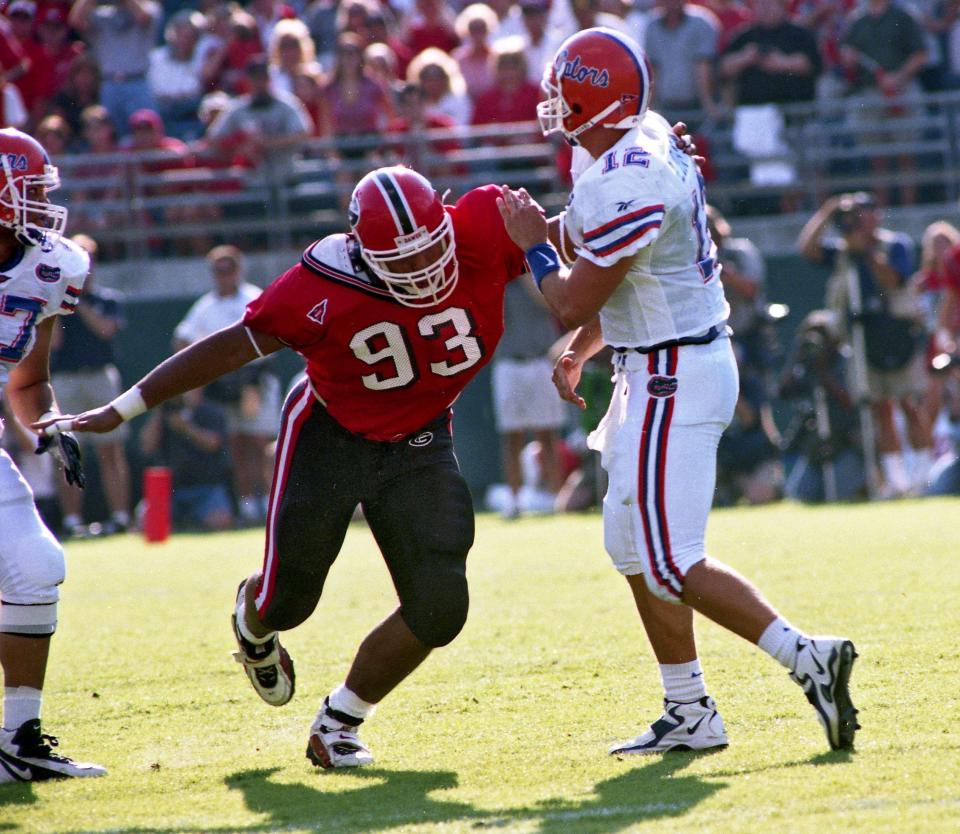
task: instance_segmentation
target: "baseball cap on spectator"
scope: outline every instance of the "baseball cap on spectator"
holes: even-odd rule
[[[53,23],[66,25],[68,12],[67,7],[60,5],[49,5],[42,9],[38,18],[38,23],[41,24]],[[23,2],[23,0],[15,0],[15,2]]]
[[[8,6],[6,10],[7,17],[11,17],[17,14],[21,14],[26,15],[32,18],[36,15],[36,3],[31,0],[13,0]]]
[[[134,112],[129,118],[129,126],[131,130],[135,130],[140,127],[147,126],[159,132],[163,132],[163,123],[161,117],[156,111],[147,108],[143,108]]]
[[[519,4],[522,11],[525,12],[549,12],[551,5],[551,0],[522,0]]]

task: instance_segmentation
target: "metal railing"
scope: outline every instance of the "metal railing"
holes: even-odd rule
[[[249,250],[289,249],[345,227],[345,208],[354,183],[376,165],[404,162],[424,172],[441,192],[449,190],[454,198],[478,185],[503,182],[527,188],[551,212],[565,204],[570,185],[558,160],[558,145],[543,138],[535,122],[522,123],[379,136],[310,140],[297,155],[271,155],[256,169],[220,166],[209,151],[196,147],[193,167],[165,152],[69,155],[57,160],[64,184],[62,201],[71,209],[70,231],[95,235],[107,260],[139,260],[198,254],[215,242],[240,242]],[[911,196],[926,204],[955,202],[960,194],[960,92],[926,96],[906,112],[865,118],[844,101],[781,108],[784,120],[781,150],[761,157],[734,147],[734,116],[699,126],[714,174],[708,183],[708,198],[730,216],[810,213],[829,193],[865,188],[881,191],[893,202]],[[779,162],[789,173],[788,183],[766,184],[755,177],[757,163]],[[691,123],[697,125],[697,114],[688,114]]]

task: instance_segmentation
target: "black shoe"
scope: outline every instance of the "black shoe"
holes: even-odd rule
[[[58,738],[41,733],[40,719],[33,719],[25,722],[15,730],[0,729],[0,782],[37,781],[60,778],[101,776],[106,774],[106,769],[99,765],[75,761],[54,753],[53,748],[59,746]]]

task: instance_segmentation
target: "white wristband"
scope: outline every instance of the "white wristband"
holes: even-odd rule
[[[121,417],[124,421],[128,421],[148,410],[146,403],[138,386],[134,386],[113,400],[109,404]]]

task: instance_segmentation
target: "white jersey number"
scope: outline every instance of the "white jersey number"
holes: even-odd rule
[[[393,365],[393,373],[375,372],[361,377],[364,386],[372,390],[385,390],[408,387],[420,377],[407,334],[399,325],[392,322],[379,322],[356,333],[348,344],[358,359],[368,365],[373,365],[389,360]],[[451,325],[455,334],[443,342],[450,354],[450,360],[429,363],[429,371],[438,376],[454,376],[477,364],[483,356],[482,344],[473,333],[473,322],[465,309],[453,307],[443,311],[425,316],[417,322],[418,335],[429,340],[441,338],[444,328]]]
[[[36,322],[46,303],[43,299],[4,294],[0,298],[0,316],[17,318],[16,334],[10,342],[4,342],[0,339],[0,360],[12,363],[18,363],[23,357],[27,348],[30,344]],[[7,329],[0,320],[0,334]]]

